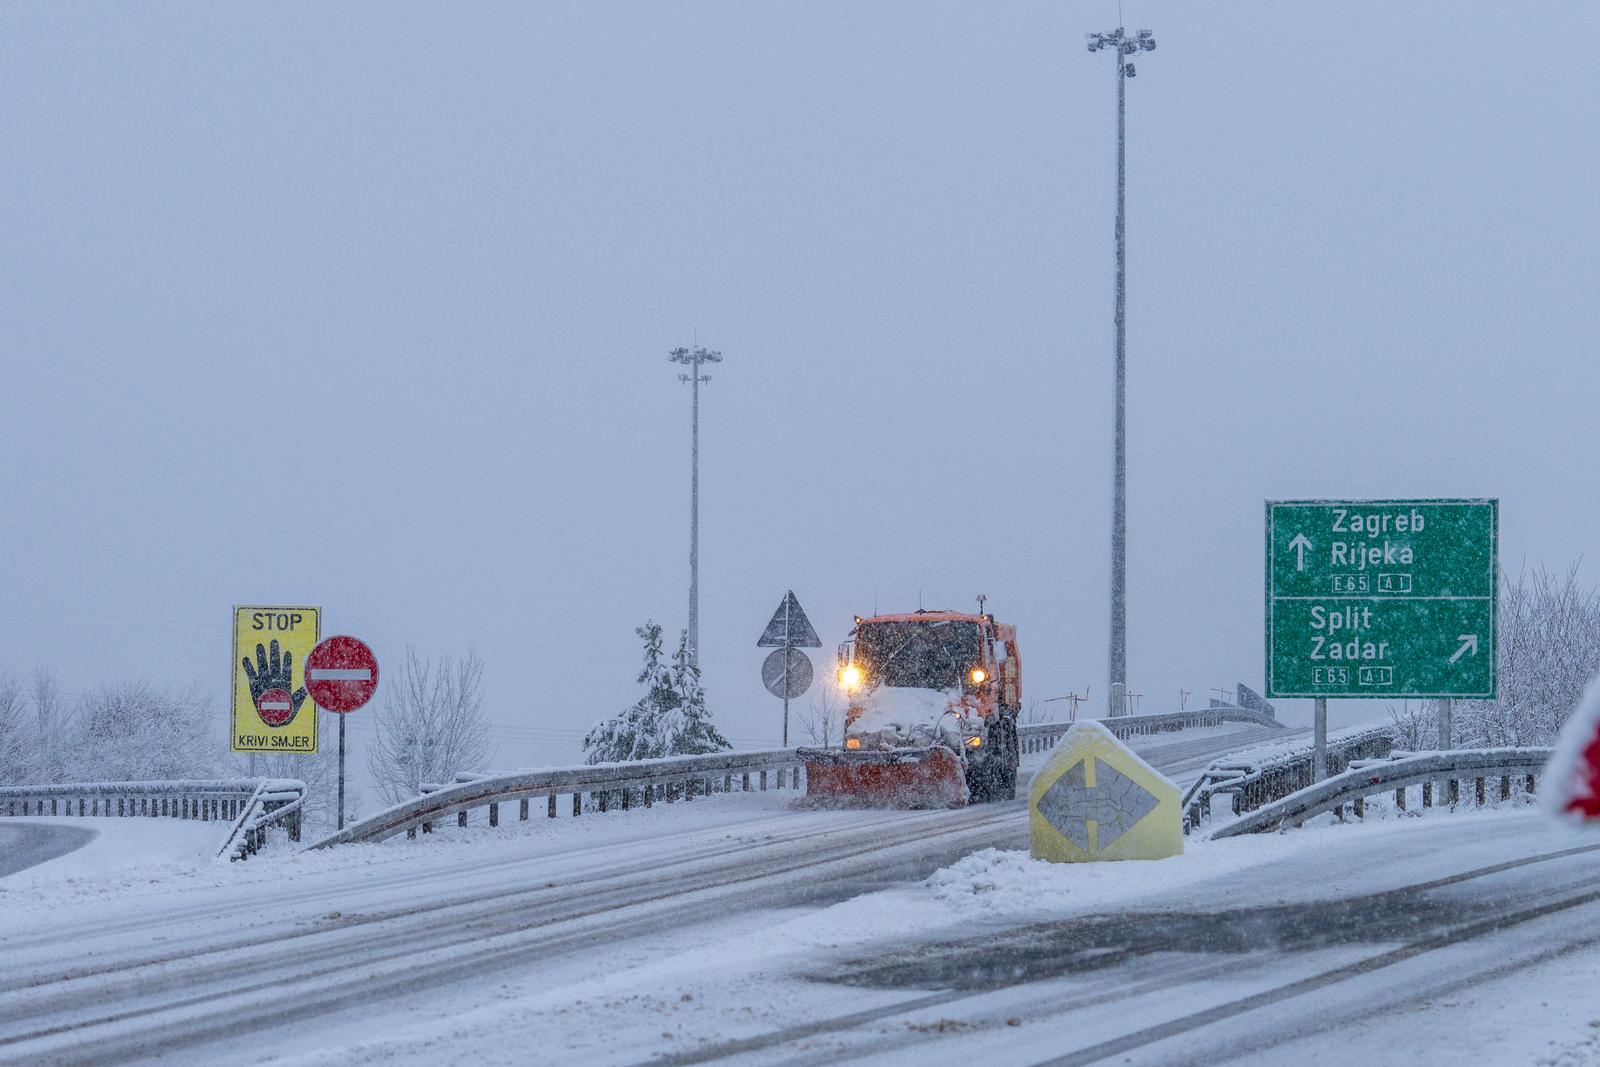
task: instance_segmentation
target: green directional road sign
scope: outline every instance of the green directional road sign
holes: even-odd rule
[[[1498,579],[1497,554],[1498,500],[1320,501],[1268,501],[1266,505],[1266,656],[1268,697],[1400,698],[1417,697],[1494,698],[1497,694],[1495,651]]]

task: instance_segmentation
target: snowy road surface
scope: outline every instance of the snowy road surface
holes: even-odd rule
[[[233,864],[169,865],[12,894],[0,880],[0,1063],[295,1063],[823,1063],[837,1061],[959,1063],[1286,1061],[1388,1062],[1396,1051],[1470,1049],[1525,1063],[1546,1051],[1581,1064],[1600,1004],[1558,993],[1557,977],[1591,990],[1600,971],[1600,845],[1522,811],[1413,819],[1197,845],[1183,856],[1153,864],[1039,865],[1025,859],[1023,802],[943,812],[794,811],[781,792],[588,819],[543,821]],[[1147,759],[1184,781],[1213,755],[1259,739],[1246,732],[1144,746]]]
[[[95,836],[95,830],[78,827],[12,822],[0,825],[0,877],[12,874],[63,855],[83,846]]]

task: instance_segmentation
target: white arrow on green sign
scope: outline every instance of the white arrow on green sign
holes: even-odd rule
[[[1413,697],[1494,698],[1497,694],[1495,651],[1498,581],[1497,548],[1498,500],[1444,500],[1316,501],[1268,501],[1266,505],[1266,656],[1268,697],[1405,698]]]

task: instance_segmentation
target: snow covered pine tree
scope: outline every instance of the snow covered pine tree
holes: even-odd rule
[[[679,703],[669,716],[668,733],[668,755],[706,754],[731,749],[730,745],[712,723],[705,702],[705,692],[700,682],[700,670],[687,645],[687,631],[680,633],[679,646],[673,657],[672,681]]]
[[[703,754],[727,749],[731,747],[711,723],[698,670],[687,650],[686,632],[680,636],[680,643],[670,666],[663,660],[662,626],[649,620],[635,632],[645,643],[645,661],[637,680],[646,690],[639,700],[615,718],[597,724],[583,740],[587,762],[592,764],[641,760],[681,754]]]

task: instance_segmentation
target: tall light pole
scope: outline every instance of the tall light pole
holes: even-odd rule
[[[722,354],[699,347],[692,349],[677,347],[669,355],[669,360],[689,366],[689,373],[679,375],[679,381],[692,383],[691,510],[690,583],[687,635],[690,660],[698,667],[698,477],[699,387],[702,382],[710,382],[710,376],[700,374],[701,364],[722,362]]]
[[[1115,313],[1114,459],[1109,662],[1109,715],[1128,715],[1126,688],[1126,494],[1125,408],[1126,404],[1125,299],[1125,79],[1135,76],[1135,67],[1126,58],[1142,51],[1153,51],[1157,45],[1150,30],[1140,30],[1131,37],[1120,27],[1108,33],[1087,33],[1089,51],[1111,50],[1116,58],[1117,100],[1117,191],[1115,233],[1116,276],[1115,281]]]

